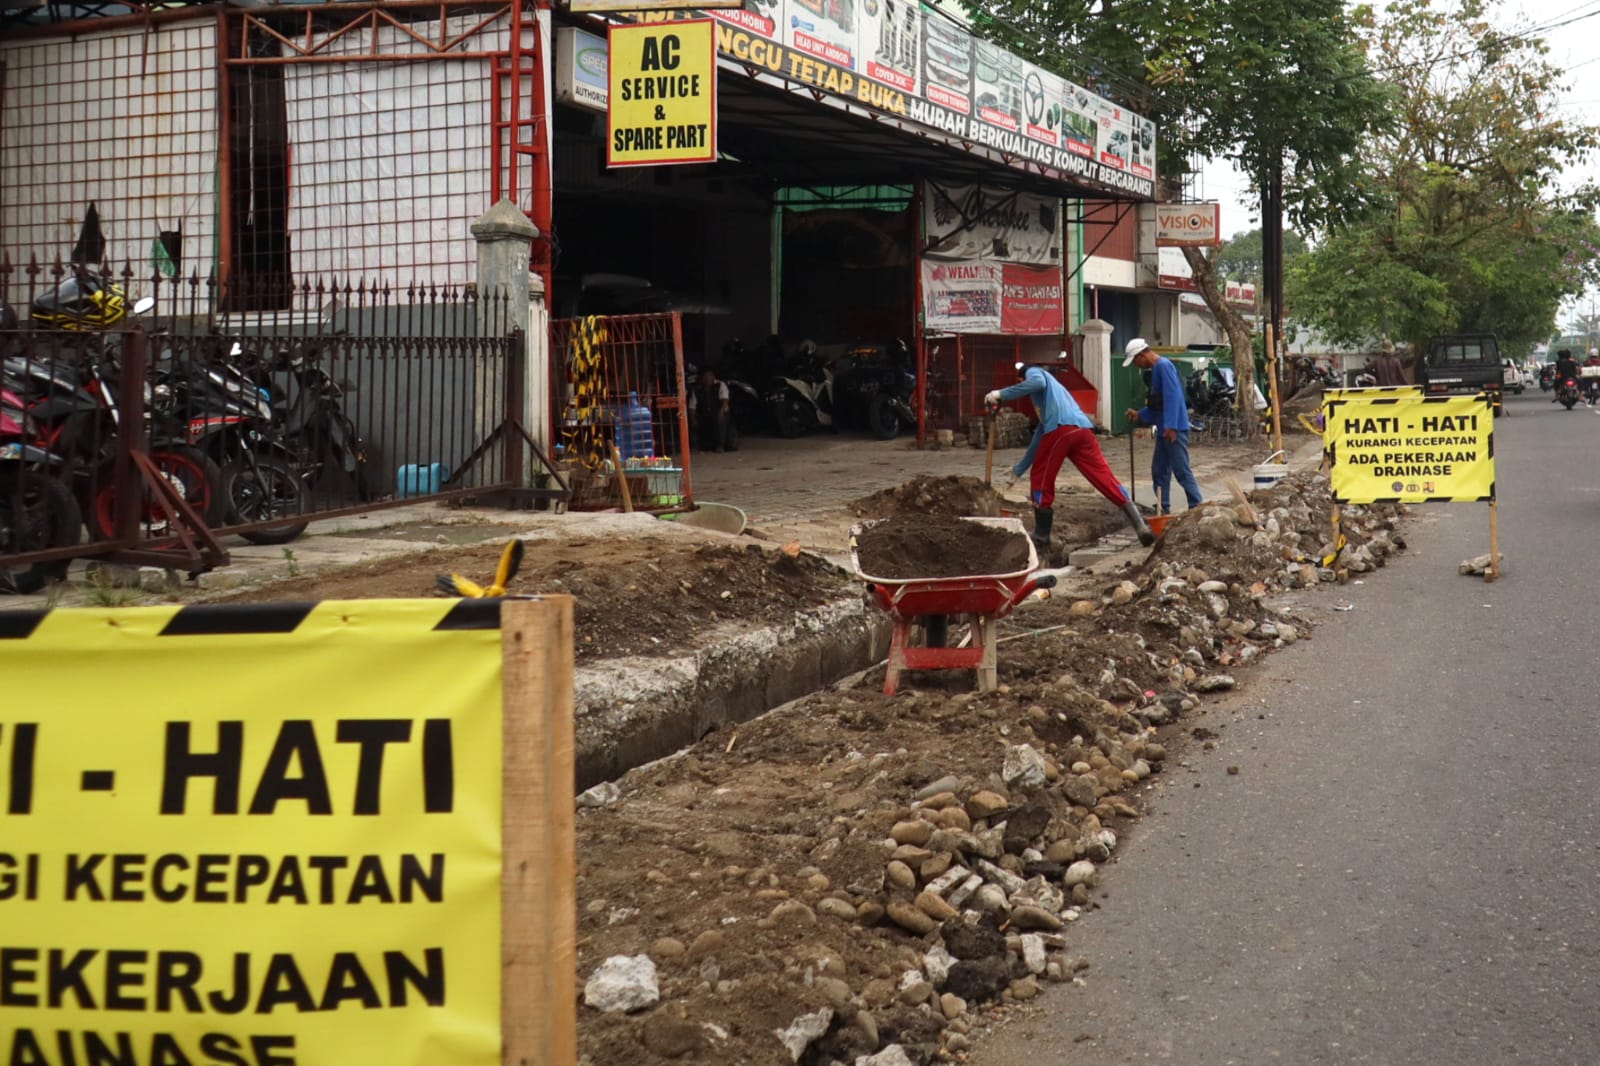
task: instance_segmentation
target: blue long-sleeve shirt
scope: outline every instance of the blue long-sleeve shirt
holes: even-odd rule
[[[1031,398],[1039,417],[1039,423],[1023,456],[1013,468],[1013,472],[1019,477],[1029,469],[1044,435],[1062,426],[1093,428],[1092,420],[1085,414],[1065,387],[1043,367],[1031,366],[1026,369],[1023,380],[1000,391],[999,395],[1002,402],[1008,402],[1027,396]]]
[[[1164,356],[1157,360],[1152,372],[1149,399],[1146,406],[1137,411],[1140,423],[1155,426],[1160,432],[1169,428],[1187,432],[1191,427],[1188,417],[1186,395],[1183,383],[1175,364]],[[1159,411],[1154,407],[1157,400],[1161,403]]]

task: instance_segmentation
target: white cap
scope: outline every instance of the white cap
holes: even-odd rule
[[[1134,338],[1128,342],[1125,351],[1125,358],[1122,364],[1124,368],[1132,365],[1135,357],[1149,348],[1147,342],[1141,338]]]

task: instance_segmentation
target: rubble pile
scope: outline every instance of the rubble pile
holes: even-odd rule
[[[676,1062],[872,1066],[915,1066],[961,1059],[992,1012],[1032,1000],[1050,983],[1078,980],[1091,961],[1072,952],[1072,925],[1101,905],[1098,878],[1141,813],[1173,743],[1186,743],[1178,721],[1210,695],[1234,688],[1253,659],[1310,636],[1310,625],[1274,594],[1336,583],[1375,567],[1404,546],[1396,508],[1345,508],[1342,547],[1333,545],[1325,479],[1299,475],[1248,499],[1211,504],[1179,518],[1147,561],[1018,611],[1015,624],[1039,631],[1002,647],[1000,692],[976,695],[966,673],[920,675],[914,690],[891,699],[876,692],[881,674],[711,737],[679,756],[634,772],[579,811],[581,1049],[589,1066]]]

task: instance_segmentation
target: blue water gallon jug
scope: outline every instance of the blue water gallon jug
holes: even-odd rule
[[[402,498],[409,498],[439,493],[449,476],[449,469],[442,463],[408,464],[400,467],[397,471],[397,497]]]
[[[623,460],[648,457],[654,454],[651,408],[640,401],[637,392],[630,392],[627,403],[619,410],[617,424],[617,445]]]

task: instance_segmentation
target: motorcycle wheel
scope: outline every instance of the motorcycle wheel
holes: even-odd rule
[[[152,448],[150,458],[160,473],[180,492],[184,499],[209,526],[221,525],[227,514],[220,467],[201,450],[185,445],[159,445]],[[99,487],[86,512],[86,524],[92,540],[114,539],[117,491],[114,477],[107,470],[99,480]],[[140,520],[141,534],[147,538],[162,537],[172,532],[170,526],[150,491],[144,489]]]
[[[876,439],[885,441],[895,439],[900,432],[900,419],[893,407],[892,399],[881,391],[872,397],[867,412],[868,428]]]
[[[779,435],[787,440],[799,437],[805,430],[798,413],[796,401],[791,398],[787,398],[772,405],[773,415]]]
[[[81,512],[71,491],[63,482],[35,470],[24,470],[14,477],[9,471],[0,477],[7,491],[0,495],[0,551],[21,552],[76,544],[80,540]],[[59,581],[66,576],[71,561],[64,559],[14,568],[0,568],[0,593],[29,594],[41,591],[50,581]]]
[[[1572,410],[1576,402],[1575,398],[1567,397],[1563,397],[1560,401],[1566,410]]]
[[[229,525],[251,523],[298,514],[304,510],[302,484],[288,464],[276,456],[257,455],[253,464],[242,459],[233,459],[223,470],[223,493],[228,509],[227,521]],[[239,536],[251,543],[261,545],[277,545],[289,543],[304,533],[308,526],[307,521],[291,525],[241,532]]]

